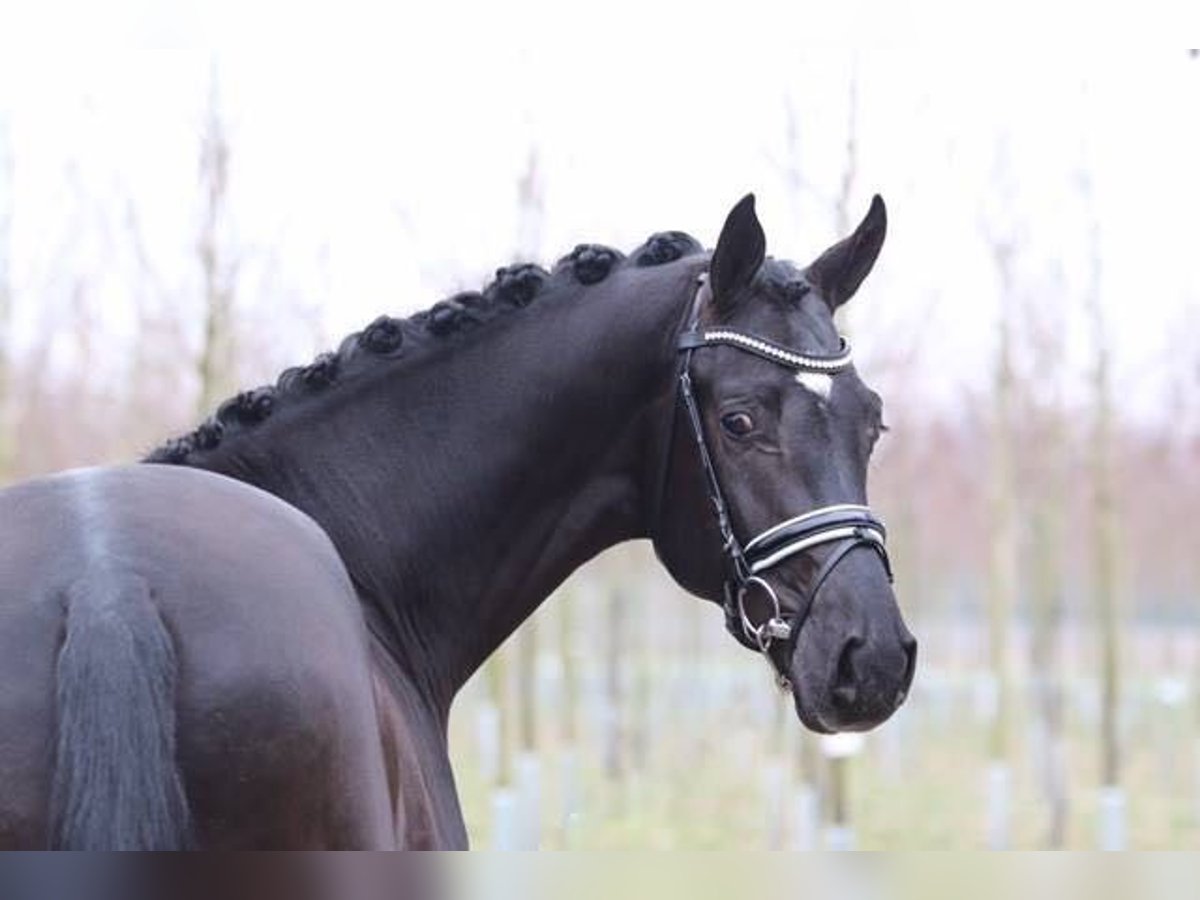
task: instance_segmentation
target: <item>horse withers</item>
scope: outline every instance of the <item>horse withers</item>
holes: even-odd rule
[[[680,231],[657,234],[628,256],[598,245],[581,245],[548,272],[530,264],[504,268],[484,291],[457,295],[405,320],[381,317],[308,366],[287,370],[276,383],[231,397],[207,422],[130,466],[79,470],[25,482],[0,492],[0,846],[16,848],[454,848],[468,845],[447,752],[446,725],[454,694],[491,653],[575,569],[609,545],[649,538],[669,572],[687,590],[722,605],[734,637],[767,657],[805,724],[819,732],[870,728],[904,702],[916,654],[892,593],[884,527],[866,505],[866,463],[882,427],[880,399],[861,382],[832,318],[873,267],[887,227],[878,197],[856,232],[802,269],[768,257],[751,196],[732,209],[712,254]]]

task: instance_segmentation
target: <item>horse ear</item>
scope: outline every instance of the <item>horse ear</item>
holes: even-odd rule
[[[887,215],[883,199],[875,194],[866,216],[852,235],[831,247],[809,266],[804,274],[834,311],[852,297],[873,266],[884,242],[887,228]]]
[[[709,276],[712,295],[719,311],[726,312],[734,307],[743,291],[751,282],[765,259],[766,242],[764,233],[755,213],[755,199],[753,194],[748,194],[733,207],[726,220],[711,259]]]

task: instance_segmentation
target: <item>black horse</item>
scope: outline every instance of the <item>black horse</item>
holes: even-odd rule
[[[878,197],[856,232],[803,269],[765,257],[765,240],[749,196],[732,210],[711,256],[682,232],[658,233],[628,257],[598,245],[579,246],[549,273],[531,264],[502,269],[482,293],[462,293],[404,321],[382,316],[331,353],[224,403],[209,421],[133,466],[76,470],[0,491],[0,846],[80,848],[465,847],[467,839],[447,754],[446,721],[455,692],[496,648],[577,566],[618,541],[649,537],[666,568],[687,590],[724,606],[735,637],[766,654],[792,692],[800,719],[815,731],[870,728],[904,702],[916,654],[892,593],[881,525],[865,506],[866,463],[882,427],[880,400],[856,375],[832,317],[870,271],[885,237],[885,211]]]

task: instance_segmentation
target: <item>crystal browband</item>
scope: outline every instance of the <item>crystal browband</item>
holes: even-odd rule
[[[841,338],[838,352],[831,355],[818,355],[802,354],[760,337],[725,329],[690,331],[682,335],[679,344],[679,350],[692,350],[700,347],[724,344],[749,352],[771,362],[801,371],[828,374],[835,374],[849,368],[852,363],[852,351],[845,337]]]

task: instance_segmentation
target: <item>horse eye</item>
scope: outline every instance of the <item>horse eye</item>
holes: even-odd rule
[[[754,431],[754,422],[750,415],[744,412],[733,412],[722,417],[721,424],[724,430],[733,437],[743,437]]]

